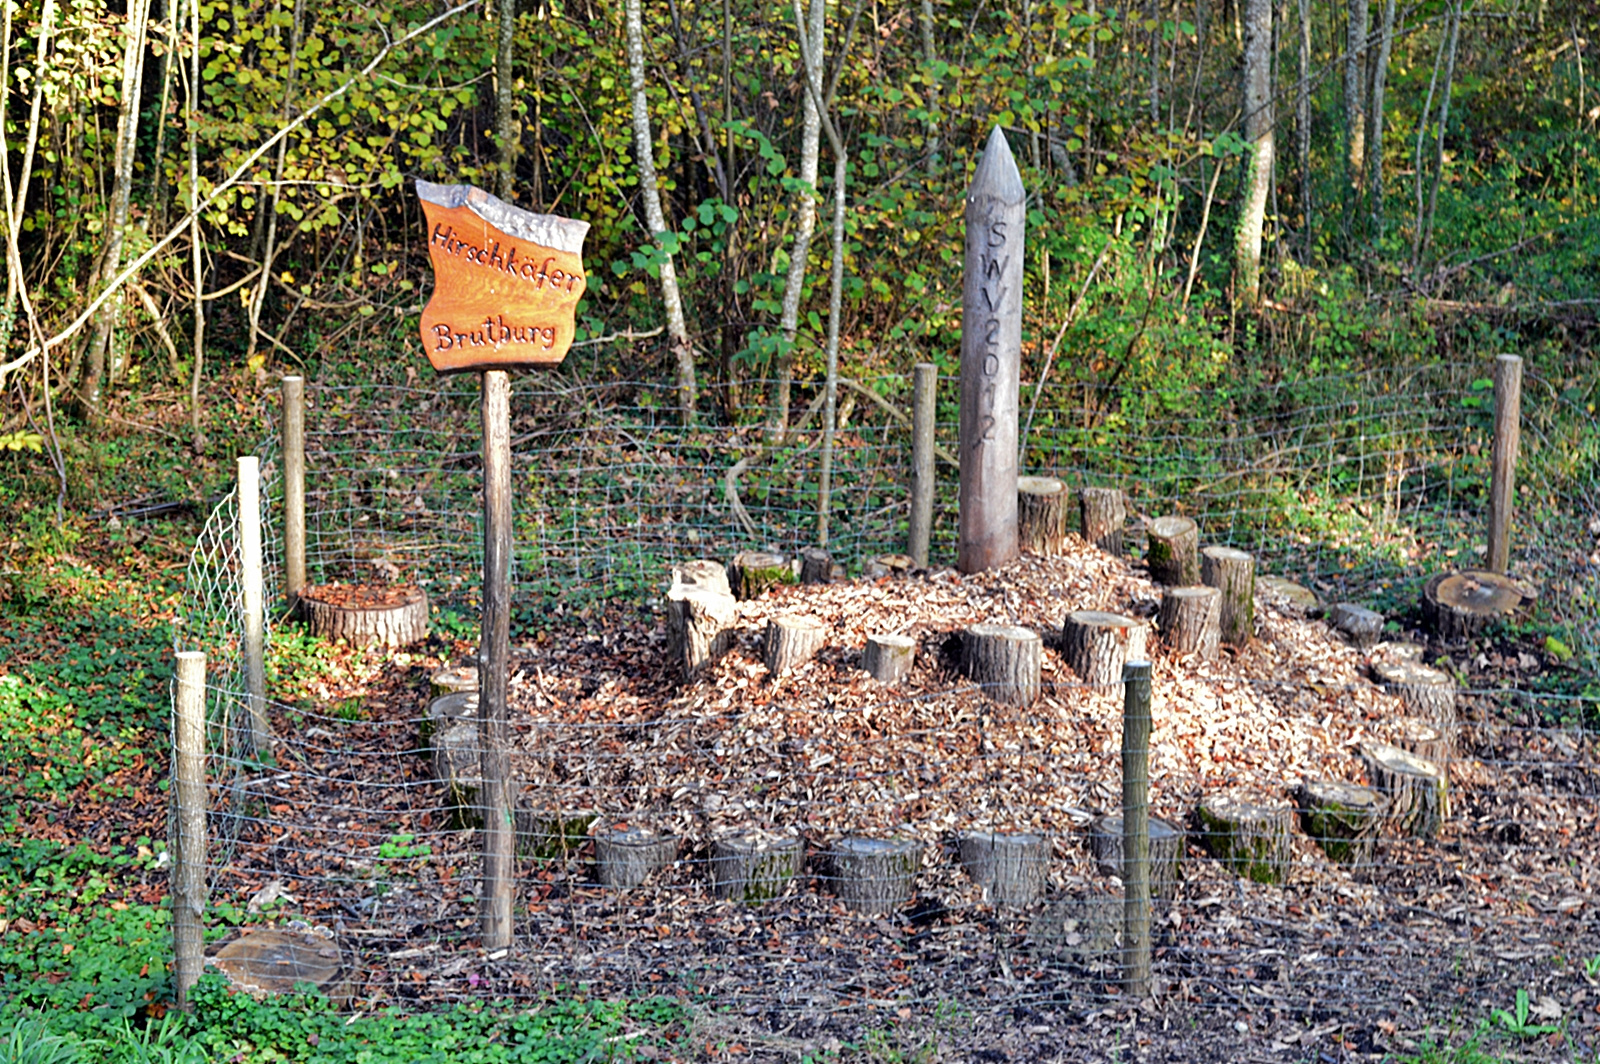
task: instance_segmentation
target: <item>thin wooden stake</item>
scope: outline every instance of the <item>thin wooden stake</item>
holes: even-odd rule
[[[305,564],[305,495],[304,378],[299,376],[285,376],[282,381],[283,410],[282,447],[284,470],[284,514],[285,594],[290,608],[294,606],[306,581]]]
[[[918,568],[927,568],[929,556],[935,486],[935,458],[934,449],[936,410],[937,368],[933,363],[919,363],[914,367],[913,408],[911,509],[908,552]]]
[[[483,608],[481,628],[479,722],[482,787],[481,791],[484,856],[481,920],[482,946],[489,951],[507,949],[512,943],[512,923],[514,828],[508,743],[507,702],[509,643],[509,574],[512,543],[509,416],[510,392],[508,372],[502,370],[483,371],[481,407],[483,442],[484,547]]]
[[[242,584],[242,607],[244,627],[243,654],[246,674],[250,745],[253,755],[260,760],[270,758],[272,736],[265,703],[264,640],[264,581],[262,556],[259,461],[256,456],[239,456],[237,460],[238,478],[238,535]]]
[[[174,708],[172,772],[174,779],[175,822],[176,836],[168,841],[173,864],[169,883],[173,906],[175,995],[179,1009],[189,1009],[188,993],[203,971],[203,914],[206,903],[206,823],[207,795],[205,783],[205,654],[197,651],[178,651]]]
[[[1151,664],[1147,661],[1129,661],[1124,667],[1125,699],[1123,745],[1123,878],[1125,895],[1123,944],[1124,985],[1133,1000],[1142,1000],[1150,995],[1151,963],[1151,903],[1149,867],[1149,797],[1148,748],[1151,731]]]
[[[1506,574],[1509,563],[1510,526],[1514,511],[1515,473],[1520,440],[1520,403],[1523,360],[1517,355],[1503,354],[1496,358],[1494,377],[1495,400],[1488,540],[1488,569],[1499,574]]]

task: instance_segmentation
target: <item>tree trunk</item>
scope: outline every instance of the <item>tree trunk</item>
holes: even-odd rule
[[[1387,661],[1373,663],[1372,676],[1388,692],[1400,698],[1408,716],[1432,724],[1453,728],[1456,723],[1456,709],[1457,691],[1455,681],[1444,672],[1411,661]]]
[[[1209,795],[1200,802],[1198,810],[1202,841],[1212,855],[1230,866],[1235,873],[1258,883],[1281,884],[1286,880],[1292,857],[1292,833],[1293,810],[1289,803],[1277,798],[1231,791]]]
[[[312,634],[329,640],[344,639],[350,646],[362,646],[374,643],[389,646],[403,646],[425,639],[428,633],[428,600],[422,588],[412,585],[375,586],[335,584],[302,588],[298,608]]]
[[[1460,24],[1462,13],[1462,0],[1455,0],[1450,9],[1445,75],[1441,96],[1436,141],[1435,158],[1430,180],[1426,214],[1421,214],[1419,201],[1419,224],[1413,256],[1413,273],[1420,273],[1425,261],[1431,238],[1438,193],[1444,162],[1444,142],[1447,130]]]
[[[1152,817],[1148,821],[1150,897],[1170,900],[1175,896],[1185,839],[1184,832],[1167,821]],[[1124,878],[1124,817],[1119,813],[1098,816],[1090,825],[1089,834],[1090,851],[1103,875]]]
[[[1107,553],[1120,557],[1123,551],[1123,531],[1126,520],[1126,501],[1122,490],[1113,488],[1085,487],[1080,493],[1080,517],[1083,538]]]
[[[249,340],[246,355],[247,366],[256,354],[260,330],[260,318],[272,277],[274,256],[277,251],[277,216],[289,140],[286,135],[278,142],[274,167],[274,177],[270,194],[263,208],[267,216],[267,225],[259,279],[249,307]],[[281,112],[281,121],[287,124],[291,111],[297,77],[297,60],[303,25],[303,0],[296,0],[293,10],[288,68]]]
[[[914,663],[916,642],[912,637],[898,635],[877,634],[868,636],[863,655],[863,668],[881,683],[896,684],[910,674]]]
[[[830,553],[822,548],[807,547],[800,551],[801,564],[800,582],[807,585],[830,584],[834,581],[835,563]]]
[[[1192,519],[1176,516],[1165,516],[1154,519],[1147,528],[1147,562],[1151,577],[1157,583],[1171,587],[1194,586],[1200,582],[1198,555],[1198,527]]]
[[[1449,816],[1448,776],[1439,765],[1391,745],[1368,740],[1360,745],[1359,754],[1372,784],[1387,795],[1390,801],[1390,817],[1401,831],[1420,838],[1432,838]]]
[[[714,896],[723,899],[731,899],[750,904],[765,902],[781,895],[800,871],[804,861],[804,842],[799,836],[761,831],[751,831],[714,840],[711,849],[710,869]]]
[[[1253,636],[1254,576],[1254,558],[1248,553],[1227,547],[1213,546],[1202,550],[1202,579],[1207,586],[1218,588],[1221,593],[1219,619],[1221,642],[1237,648],[1246,647]]]
[[[596,863],[596,878],[601,885],[622,889],[638,886],[653,872],[671,864],[677,855],[680,840],[676,835],[659,834],[645,827],[618,824],[604,826],[593,833]]]
[[[1345,131],[1346,226],[1365,171],[1366,83],[1368,21],[1368,0],[1346,0],[1346,49],[1343,73],[1343,88]]]
[[[1372,225],[1371,237],[1375,242],[1383,237],[1385,207],[1383,200],[1383,166],[1384,106],[1387,73],[1392,50],[1396,9],[1396,0],[1385,0],[1376,57],[1373,66],[1369,103],[1368,134],[1366,140],[1368,171],[1367,181]]]
[[[691,679],[708,663],[721,655],[730,644],[737,604],[729,588],[726,572],[720,564],[712,561],[700,560],[673,567],[671,586],[667,594],[666,617],[668,659],[678,665],[684,678]]]
[[[498,32],[495,65],[495,132],[499,156],[495,184],[497,196],[508,203],[512,201],[516,165],[521,139],[517,136],[513,102],[515,41],[517,0],[498,0]]]
[[[1310,158],[1311,138],[1311,0],[1299,0],[1299,37],[1298,74],[1296,94],[1296,136],[1297,168],[1299,177],[1301,222],[1304,245],[1302,255],[1306,263],[1310,263],[1314,244],[1313,225],[1312,179]]]
[[[659,276],[668,331],[676,365],[676,391],[684,425],[690,424],[694,419],[697,386],[693,347],[688,334],[672,255],[665,245],[666,224],[663,212],[654,157],[654,142],[649,118],[641,7],[641,0],[625,0],[625,27],[631,90],[631,115],[634,145],[647,228],[650,238],[656,242],[661,253]]]
[[[1527,590],[1520,584],[1506,577],[1484,570],[1464,570],[1437,574],[1425,583],[1421,597],[1421,609],[1424,626],[1435,633],[1441,641],[1449,643],[1464,642],[1472,637],[1490,622],[1510,614],[1528,600]]]
[[[1118,690],[1122,683],[1123,667],[1128,660],[1142,660],[1147,650],[1147,625],[1143,620],[1102,611],[1082,610],[1067,614],[1063,627],[1063,656],[1084,683],[1104,691]]]
[[[1454,760],[1454,754],[1452,736],[1445,726],[1417,719],[1407,719],[1399,722],[1395,732],[1395,741],[1394,745],[1424,760],[1439,765],[1448,773],[1450,762]]]
[[[419,723],[419,750],[432,758],[436,749],[433,737],[441,735],[456,725],[469,724],[475,728],[479,712],[479,696],[476,689],[441,695],[430,700],[423,718]],[[474,766],[470,771],[473,776],[479,774]]]
[[[193,362],[190,385],[191,443],[193,451],[204,454],[210,444],[201,427],[200,385],[203,372],[205,319],[203,298],[204,286],[203,252],[199,190],[198,131],[202,121],[200,107],[202,93],[199,56],[201,36],[200,0],[193,0],[190,6],[191,24],[191,44],[188,95],[189,114],[187,147],[190,193],[190,209],[191,279],[194,293],[192,343]]]
[[[1374,841],[1382,828],[1389,806],[1388,799],[1376,789],[1340,781],[1317,780],[1303,783],[1294,792],[1294,799],[1304,833],[1323,850],[1330,860],[1343,864],[1362,864],[1370,857]]]
[[[821,622],[811,617],[784,616],[772,619],[766,628],[764,640],[764,662],[771,675],[776,677],[809,661],[825,643],[828,628]]]
[[[1169,587],[1164,592],[1157,623],[1170,651],[1176,654],[1197,654],[1203,661],[1216,658],[1220,640],[1220,622],[1221,592],[1216,588],[1203,586]]]
[[[1066,531],[1066,501],[1068,494],[1064,483],[1060,479],[1041,477],[1019,477],[1017,482],[1018,498],[1018,535],[1020,548],[1025,552],[1046,556],[1059,555],[1063,549]]]
[[[831,874],[831,887],[848,911],[869,914],[889,913],[905,904],[912,896],[915,876],[921,865],[921,843],[911,840],[848,837],[838,840],[824,855]]]
[[[796,584],[797,576],[790,560],[783,555],[762,551],[745,551],[735,555],[731,561],[728,574],[733,594],[740,600],[755,599],[772,586]]]
[[[1244,135],[1249,147],[1243,201],[1235,235],[1235,270],[1238,296],[1242,307],[1254,309],[1260,302],[1260,268],[1262,233],[1267,204],[1273,183],[1275,110],[1270,76],[1272,59],[1273,19],[1272,0],[1246,0],[1244,64]]]
[[[985,901],[996,906],[1026,907],[1044,892],[1051,852],[1050,839],[1038,834],[1011,834],[985,831],[962,833],[957,840],[958,860],[972,880],[981,887]]]
[[[928,116],[925,129],[925,146],[926,170],[931,177],[939,172],[940,137],[937,114],[939,106],[940,88],[933,74],[933,66],[936,60],[934,37],[934,17],[932,0],[921,0],[919,24],[922,48],[922,58],[929,81],[926,93],[926,100]]]
[[[967,677],[979,684],[985,697],[997,702],[1019,706],[1030,706],[1039,696],[1041,689],[1041,663],[1042,641],[1038,634],[1024,627],[979,623],[966,629],[962,642],[962,670]]]

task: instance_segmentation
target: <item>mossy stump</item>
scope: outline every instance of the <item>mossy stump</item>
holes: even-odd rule
[[[560,860],[577,852],[589,840],[589,828],[599,817],[594,811],[553,809],[530,804],[525,798],[519,801],[514,813],[515,852],[518,856],[543,860]]]
[[[1201,583],[1198,556],[1198,525],[1191,519],[1179,516],[1162,516],[1153,520],[1147,528],[1147,548],[1146,561],[1153,581],[1169,587],[1191,586]]]
[[[1293,808],[1287,801],[1269,796],[1236,791],[1223,791],[1206,796],[1198,805],[1197,814],[1200,838],[1208,851],[1242,877],[1264,884],[1282,884],[1287,878],[1292,855],[1291,839]]]
[[[713,841],[711,847],[710,872],[713,892],[717,898],[734,900],[749,904],[759,904],[780,896],[800,872],[804,862],[804,840],[798,835],[756,830],[724,836]]]
[[[1388,814],[1389,800],[1383,793],[1373,788],[1341,781],[1315,780],[1304,782],[1293,790],[1292,795],[1303,831],[1332,861],[1342,864],[1358,864],[1369,860],[1374,843]]]
[[[1220,590],[1219,624],[1220,642],[1241,649],[1248,645],[1254,633],[1254,557],[1246,552],[1222,546],[1210,546],[1201,551],[1202,583]]]
[[[798,576],[795,565],[784,555],[763,551],[746,551],[735,554],[728,568],[728,576],[732,592],[738,600],[754,599],[772,587],[798,583]]]

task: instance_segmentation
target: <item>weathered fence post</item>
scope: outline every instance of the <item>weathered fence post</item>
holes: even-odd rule
[[[1503,354],[1496,358],[1494,373],[1494,415],[1487,562],[1488,569],[1499,574],[1507,573],[1510,549],[1510,525],[1514,510],[1515,474],[1520,438],[1520,402],[1523,360],[1519,355]]]
[[[203,971],[203,916],[206,900],[206,818],[207,796],[205,781],[205,654],[197,651],[178,651],[174,705],[172,769],[176,836],[168,842],[173,862],[170,883],[173,909],[175,994],[179,1009],[189,1008],[188,993]]]
[[[930,363],[917,363],[914,368],[913,393],[912,486],[908,552],[918,568],[927,568],[929,556],[935,484],[935,461],[934,448],[936,409],[937,367]]]
[[[1148,747],[1151,730],[1151,664],[1147,661],[1128,661],[1123,670],[1125,689],[1122,763],[1123,783],[1123,881],[1125,890],[1123,944],[1124,985],[1129,996],[1137,1001],[1149,996],[1151,965],[1151,897],[1149,867],[1149,796]]]
[[[969,190],[966,203],[959,452],[960,471],[958,569],[970,573],[1005,565],[1018,557],[1017,508],[1018,426],[1025,210],[1025,188],[1002,130],[997,126],[991,133]]]
[[[299,376],[285,376],[282,380],[283,413],[282,442],[284,489],[284,529],[285,595],[290,607],[294,606],[306,581],[305,566],[305,498],[304,379]]]
[[[484,570],[480,657],[479,744],[481,753],[483,846],[483,884],[481,906],[482,945],[489,952],[508,948],[512,940],[513,861],[514,835],[507,714],[510,592],[509,575],[512,542],[509,421],[510,387],[506,370],[485,370],[482,374],[481,410],[483,441],[484,525]]]
[[[237,460],[238,492],[237,531],[241,566],[244,637],[242,649],[246,674],[250,748],[257,759],[271,757],[271,732],[266,710],[264,660],[264,584],[261,527],[259,459],[255,456],[239,456]]]

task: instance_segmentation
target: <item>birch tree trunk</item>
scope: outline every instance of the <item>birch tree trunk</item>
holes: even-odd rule
[[[1311,66],[1311,0],[1298,0],[1299,32],[1298,78],[1296,96],[1296,146],[1300,193],[1301,224],[1303,231],[1305,260],[1309,263],[1314,242],[1313,229],[1312,181],[1310,168],[1311,116],[1310,70]]]
[[[1359,193],[1365,167],[1366,95],[1366,61],[1368,26],[1368,0],[1346,0],[1347,20],[1346,51],[1343,75],[1346,163],[1346,197],[1348,202],[1345,219],[1347,227],[1354,210],[1354,202]]]
[[[1244,131],[1249,150],[1243,203],[1235,236],[1235,257],[1236,289],[1241,306],[1254,308],[1260,301],[1260,267],[1262,232],[1266,207],[1272,184],[1274,151],[1274,106],[1270,76],[1273,11],[1271,0],[1247,0],[1245,9],[1244,82]]]
[[[1369,192],[1373,239],[1382,238],[1384,225],[1383,173],[1384,102],[1387,72],[1392,50],[1396,5],[1395,0],[1385,0],[1378,42],[1378,49],[1373,67],[1369,103],[1368,133],[1366,138],[1368,171],[1367,186]]]
[[[121,94],[114,152],[113,180],[106,222],[106,237],[96,287],[103,288],[120,272],[125,229],[128,221],[134,158],[138,127],[150,0],[130,0],[124,32],[125,44],[122,68]],[[117,295],[105,301],[97,315],[88,342],[88,370],[81,393],[92,418],[96,417],[100,406],[102,382],[107,372],[107,352],[113,345],[114,325],[123,305],[119,290]],[[114,358],[111,370],[114,379],[118,368]]]
[[[496,194],[503,200],[511,202],[520,138],[514,118],[513,89],[514,66],[514,47],[517,6],[517,0],[499,0],[497,45],[495,69],[496,87],[495,134],[499,149],[499,156],[496,180]],[[631,38],[630,39],[630,68],[632,63]]]
[[[646,90],[641,0],[627,0],[625,7],[625,26],[631,89],[631,114],[635,151],[640,178],[641,195],[649,234],[662,250],[659,274],[668,332],[676,364],[676,390],[684,424],[690,424],[694,418],[696,384],[693,348],[688,335],[672,256],[664,241],[666,230],[654,160],[654,146],[649,117]]]
[[[20,171],[14,191],[9,186],[6,190],[7,206],[8,245],[15,243],[16,232],[24,213],[39,136],[40,118],[45,78],[36,77]],[[14,268],[8,268],[4,303],[0,309],[0,359],[8,348],[20,293],[21,276],[20,257]],[[45,0],[41,14],[35,71],[42,75],[47,62],[55,17],[55,0]],[[9,31],[6,35],[4,63],[6,71],[4,84],[10,84],[11,41]],[[0,149],[9,152],[9,145],[4,130],[0,130]]]

